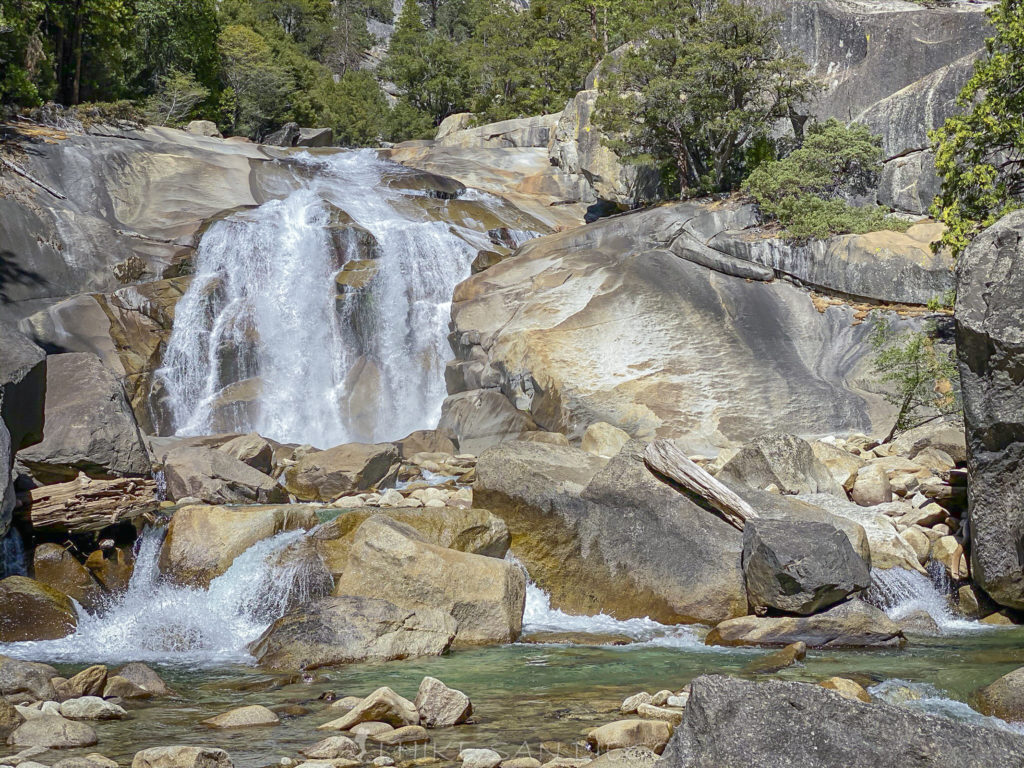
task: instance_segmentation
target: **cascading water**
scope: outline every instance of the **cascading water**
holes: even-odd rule
[[[984,625],[957,617],[950,606],[948,578],[938,565],[939,570],[930,576],[900,568],[884,569],[872,569],[872,584],[865,594],[866,601],[882,609],[891,618],[896,622],[922,612],[930,616],[942,634],[972,631],[986,629]]]
[[[165,663],[210,664],[252,660],[245,647],[293,605],[328,594],[332,585],[329,572],[314,561],[284,558],[289,549],[303,543],[304,531],[285,532],[255,544],[236,558],[227,571],[211,581],[208,589],[179,586],[161,578],[157,565],[164,531],[150,527],[141,537],[132,578],[127,591],[93,614],[78,606],[79,620],[75,634],[61,639],[0,645],[2,654],[35,660],[115,663],[135,660]]]
[[[16,575],[27,576],[27,566],[22,538],[16,529],[12,527],[4,536],[0,537],[0,579]]]
[[[431,220],[421,207],[408,204],[410,195],[388,186],[383,177],[396,168],[367,150],[326,156],[298,155],[296,161],[309,172],[304,189],[216,223],[205,233],[197,253],[193,283],[178,305],[162,368],[157,373],[159,395],[174,433],[185,435],[224,431],[253,431],[283,442],[305,442],[324,447],[354,440],[372,441],[398,438],[414,430],[436,426],[445,394],[444,367],[451,354],[447,342],[448,316],[454,286],[467,277],[476,250],[446,222]],[[370,260],[368,283],[358,291],[340,295],[334,279],[345,263]],[[333,208],[344,212],[341,225]],[[334,236],[339,227],[347,237]]]

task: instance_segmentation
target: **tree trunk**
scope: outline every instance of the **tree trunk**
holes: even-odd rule
[[[74,52],[74,79],[73,83],[71,103],[74,105],[80,104],[80,91],[82,68],[83,50],[82,40],[83,34],[83,21],[81,7],[81,3],[77,2],[75,11],[74,20],[73,50]]]

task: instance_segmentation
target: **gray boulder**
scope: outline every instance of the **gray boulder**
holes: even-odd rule
[[[184,446],[173,450],[167,454],[164,464],[167,497],[173,500],[189,497],[211,504],[253,503],[268,504],[287,502],[289,493],[272,478],[224,452],[216,449]]]
[[[1020,386],[1024,364],[1024,227],[1024,210],[1009,214],[979,236],[960,257],[957,272],[958,292],[955,311],[957,352],[963,396],[967,438],[969,478],[969,517],[972,540],[971,560],[973,580],[1001,605],[1024,610],[1024,573],[1019,546],[1024,537],[1024,387]]]
[[[41,663],[24,661],[0,655],[0,695],[16,702],[42,701],[53,700],[57,697],[52,681],[60,673],[51,666]]]
[[[47,749],[65,749],[91,746],[97,743],[98,739],[95,731],[87,724],[66,719],[58,715],[44,715],[27,720],[8,737],[8,743],[15,747],[43,747]]]
[[[272,669],[292,671],[367,661],[382,661],[440,655],[450,648],[456,633],[456,622],[448,613],[434,609],[407,610],[382,599],[346,596],[325,598],[290,612],[270,626],[249,648],[261,666]]]
[[[333,146],[334,142],[333,131],[329,128],[299,128],[299,134],[294,143],[294,146],[303,147],[328,147]]]
[[[744,447],[722,467],[717,476],[723,482],[731,481],[745,484],[754,488],[764,489],[773,484],[780,492],[788,494],[809,493],[829,493],[846,497],[843,489],[834,479],[828,469],[815,455],[809,443],[793,435],[781,434],[767,434],[759,437]]]
[[[336,446],[324,451],[316,451],[307,454],[285,471],[284,482],[288,490],[301,500],[331,502],[343,495],[394,484],[400,464],[400,459],[397,447],[390,443],[374,444],[353,443]]]
[[[47,381],[46,370],[47,365],[45,352],[7,323],[0,321],[0,415],[10,435],[10,442],[14,453],[43,439],[44,399]]]
[[[48,356],[44,440],[18,453],[19,460],[28,467],[36,478],[44,482],[61,482],[75,477],[80,471],[94,477],[131,476],[149,476],[151,469],[150,460],[131,409],[119,382],[94,353],[67,353]]]
[[[472,715],[473,707],[469,697],[461,691],[450,688],[438,679],[427,676],[421,681],[414,704],[419,714],[419,722],[426,727],[433,728],[453,726],[464,722]]]
[[[262,142],[264,145],[281,147],[291,147],[295,146],[300,136],[301,129],[297,123],[289,122],[276,131],[266,136]]]
[[[497,389],[477,389],[455,394],[447,398],[443,405],[439,429],[446,431],[454,436],[460,451],[478,455],[490,447],[509,440],[515,440],[525,433],[537,430],[537,425],[529,414],[518,409]]]
[[[665,749],[659,768],[825,768],[906,768],[911,765],[953,768],[1024,767],[1024,735],[890,705],[854,701],[821,686],[795,682],[769,681],[755,682],[717,675],[697,677],[691,684],[691,694],[681,722]]]
[[[819,612],[868,587],[871,581],[869,567],[853,548],[847,534],[828,523],[758,520],[747,521],[743,536],[743,567],[749,604],[754,610],[769,609],[805,615]]]
[[[146,749],[136,753],[131,764],[131,768],[232,768],[232,763],[228,753],[221,749],[190,746],[166,746]]]

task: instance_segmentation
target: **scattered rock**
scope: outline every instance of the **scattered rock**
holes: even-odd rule
[[[419,724],[420,716],[414,704],[387,687],[381,687],[374,691],[359,704],[342,717],[320,726],[321,730],[350,730],[353,726],[367,722],[383,722],[397,728]]]
[[[999,678],[989,685],[978,690],[974,695],[974,703],[983,714],[1000,718],[1007,721],[1020,722],[1024,721],[1024,667],[1021,667]]]
[[[270,709],[261,705],[251,705],[240,707],[202,721],[202,724],[210,727],[227,729],[260,726],[276,725],[280,723],[280,718]]]
[[[65,637],[73,633],[77,626],[77,612],[68,596],[47,585],[22,576],[10,576],[0,581],[0,642],[13,642],[55,639]]]
[[[48,749],[61,749],[93,746],[98,740],[95,731],[84,723],[68,720],[58,715],[45,715],[25,721],[8,738],[9,745],[17,747],[44,747]]]
[[[744,667],[744,672],[752,674],[768,674],[776,672],[805,659],[807,646],[804,642],[799,641],[790,644],[779,650],[757,659]]]
[[[867,703],[872,701],[871,697],[863,687],[856,682],[847,678],[839,677],[832,677],[821,682],[820,684],[823,688],[834,690],[845,698],[852,700],[858,700]]]
[[[414,704],[419,713],[421,724],[429,728],[447,727],[463,723],[472,715],[473,709],[471,701],[465,693],[448,687],[438,679],[426,676],[421,682]]]
[[[651,704],[642,704],[638,706],[637,713],[642,718],[667,722],[673,726],[678,725],[681,721],[682,714],[680,710],[675,710]]]
[[[367,737],[384,733],[394,730],[394,726],[387,723],[376,721],[369,721],[355,725],[349,729],[349,733],[356,735],[362,735]]]
[[[62,701],[73,698],[87,696],[102,697],[108,675],[108,671],[105,665],[93,665],[81,671],[57,687],[57,691]]]
[[[490,749],[464,749],[458,754],[458,759],[462,761],[463,768],[496,768],[502,763],[502,758],[500,754]]]
[[[330,502],[344,495],[394,483],[400,464],[400,456],[394,444],[365,444],[353,443],[307,454],[285,471],[285,487],[300,500]]]
[[[192,120],[187,125],[185,129],[187,133],[208,137],[224,138],[214,122],[207,120]]]
[[[836,482],[829,470],[815,455],[809,443],[793,435],[779,434],[769,434],[760,436],[744,447],[723,466],[716,477],[723,482],[737,482],[762,490],[774,484],[784,494],[811,493],[830,493],[836,495],[845,495],[840,484]]]
[[[118,763],[98,753],[92,753],[84,756],[65,758],[55,763],[52,768],[118,768]]]
[[[361,748],[350,738],[338,735],[326,738],[307,748],[299,751],[308,759],[323,759],[327,760],[340,758],[355,759],[361,754]]]
[[[8,736],[24,722],[25,718],[10,704],[0,695],[0,743],[4,742]]]
[[[504,759],[501,764],[501,768],[540,768],[541,764],[538,759],[530,757],[520,757],[516,758]]]
[[[587,736],[587,743],[599,752],[632,747],[646,747],[661,755],[672,733],[672,728],[669,723],[658,720],[645,720],[633,719],[612,722],[591,730]]]
[[[12,701],[44,701],[57,699],[57,695],[52,682],[59,674],[54,667],[42,663],[28,662],[0,655],[0,694]]]
[[[583,435],[580,446],[582,450],[597,456],[605,458],[611,458],[617,454],[625,444],[629,442],[631,438],[627,432],[605,422],[595,422],[587,427]]]
[[[60,713],[63,717],[73,720],[115,720],[127,717],[127,712],[121,707],[98,696],[88,695],[64,701],[60,706]]]
[[[401,456],[406,459],[418,453],[440,453],[452,455],[456,453],[456,446],[448,435],[440,430],[418,430],[399,440],[394,442]]]
[[[426,743],[431,740],[429,735],[424,727],[417,725],[410,725],[396,728],[392,731],[370,734],[368,738],[372,741],[387,746],[398,746],[406,744],[417,744]]]
[[[594,768],[652,768],[660,760],[657,753],[645,747],[631,747],[622,749],[614,749],[599,756],[589,764]]]
[[[200,446],[182,446],[169,451],[164,462],[167,498],[177,500],[189,497],[210,504],[263,504],[286,503],[288,499],[288,492],[272,478],[221,450]]]
[[[893,497],[891,486],[884,467],[876,464],[869,464],[859,469],[854,481],[850,496],[853,501],[861,506],[868,507],[891,502]]]
[[[138,662],[132,662],[123,666],[116,674],[154,696],[171,696],[172,692],[156,672],[145,664]]]
[[[133,759],[131,768],[234,768],[227,752],[221,749],[189,746],[168,746],[146,749],[136,753]]]
[[[266,475],[271,475],[273,470],[274,454],[274,446],[267,440],[256,433],[237,436],[216,448]]]
[[[640,692],[626,698],[622,703],[619,710],[623,714],[635,714],[639,706],[643,704],[652,704],[652,695],[646,692]]]
[[[819,440],[810,444],[816,458],[826,466],[836,483],[848,492],[852,489],[857,473],[866,463],[864,459],[832,444]]]

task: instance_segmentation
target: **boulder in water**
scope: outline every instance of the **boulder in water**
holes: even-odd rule
[[[53,543],[42,543],[36,547],[33,556],[33,570],[36,580],[57,590],[74,599],[88,611],[95,611],[105,598],[105,592],[87,568],[83,565],[64,547]]]
[[[1021,667],[999,678],[989,685],[978,690],[973,697],[976,707],[984,714],[1000,718],[1007,721],[1024,722],[1024,667]]]
[[[61,701],[86,696],[102,697],[108,675],[107,667],[103,665],[93,665],[83,670],[56,686],[58,695]]]
[[[190,746],[167,746],[146,749],[136,753],[133,759],[131,768],[234,768],[227,752],[221,749]]]
[[[367,661],[384,661],[442,654],[450,647],[456,631],[456,621],[446,612],[430,609],[408,610],[382,599],[348,596],[324,598],[290,612],[275,622],[249,648],[261,666],[272,669],[292,671]]]
[[[665,750],[661,764],[662,768],[777,768],[782,765],[794,768],[820,768],[827,765],[848,768],[906,768],[911,765],[981,766],[1018,766],[1024,753],[1024,737],[1004,730],[980,727],[974,723],[936,716],[902,707],[853,701],[821,686],[795,682],[770,681],[754,682],[718,675],[697,677],[691,684],[691,695],[684,717]]]
[[[856,700],[868,703],[872,701],[871,697],[861,685],[855,681],[844,677],[831,677],[821,682],[820,685],[825,688],[835,691],[845,698],[852,700]]]
[[[587,736],[587,743],[599,752],[634,747],[645,747],[661,755],[672,733],[672,727],[669,723],[659,720],[630,719],[612,722],[591,730]]]
[[[223,451],[199,446],[183,446],[169,451],[164,462],[167,497],[172,500],[188,498],[197,499],[209,504],[284,503],[288,501],[288,493],[275,480]]]
[[[356,742],[346,736],[339,735],[326,738],[307,748],[300,750],[300,753],[309,759],[330,760],[342,758],[355,759],[359,757],[361,749]]]
[[[76,720],[115,720],[127,717],[127,712],[120,706],[95,695],[88,695],[64,701],[60,706],[60,714],[67,719]]]
[[[410,725],[396,728],[391,731],[368,735],[369,740],[385,746],[400,746],[406,744],[419,744],[431,742],[431,738],[426,729],[418,725]]]
[[[716,476],[722,482],[738,482],[757,489],[764,489],[773,485],[785,494],[809,493],[828,493],[845,497],[845,493],[826,467],[815,455],[809,443],[793,435],[783,434],[766,434],[757,438],[745,446],[725,464]]]
[[[871,581],[868,565],[854,550],[847,535],[829,523],[822,523],[756,519],[747,521],[743,535],[743,567],[749,605],[754,609],[768,609],[805,615],[819,612],[868,587]]]
[[[12,642],[55,639],[72,634],[77,627],[78,617],[72,601],[66,595],[51,587],[29,578],[18,576],[11,576],[0,581],[0,642]]]
[[[779,650],[757,659],[744,667],[743,672],[753,674],[770,674],[781,670],[803,660],[806,656],[807,645],[803,642],[799,641],[790,644]]]
[[[58,671],[50,665],[19,660],[0,655],[0,693],[9,700],[17,703],[31,701],[46,701],[56,699],[57,695],[52,682],[53,678],[58,677]]]
[[[905,645],[906,639],[900,627],[881,610],[859,600],[850,600],[820,614],[809,616],[770,618],[747,616],[731,619],[718,624],[704,639],[707,645],[740,646],[783,646],[803,640],[809,648],[832,648],[867,647],[900,648]]]
[[[65,758],[53,764],[52,768],[119,768],[117,762],[97,753],[91,753],[85,756]]]
[[[342,717],[321,726],[322,730],[349,730],[360,723],[373,722],[386,723],[396,728],[418,724],[421,717],[414,704],[396,693],[388,687],[381,687],[374,691]]]
[[[229,729],[261,726],[276,725],[280,724],[280,718],[270,709],[261,705],[250,705],[231,710],[202,721],[203,725],[215,728]]]
[[[413,528],[378,514],[360,525],[353,540],[346,570],[337,581],[335,595],[383,596],[397,605],[411,610],[438,609],[453,616],[457,623],[456,646],[512,643],[520,636],[525,603],[526,577],[521,567],[508,561],[466,553],[431,544]]]
[[[433,728],[453,726],[464,722],[472,715],[473,709],[471,701],[465,693],[448,687],[442,681],[428,676],[421,681],[414,704],[419,713],[421,724],[429,728]]]
[[[366,444],[355,443],[336,446],[324,451],[317,451],[307,454],[285,472],[285,484],[288,490],[301,500],[330,502],[344,495],[393,484],[400,465],[400,458],[396,446],[392,444]]]
[[[57,715],[45,715],[25,721],[8,738],[8,744],[17,747],[43,747],[49,749],[62,749],[92,746],[98,741],[95,731],[84,723],[69,720]]]
[[[153,696],[170,696],[173,692],[167,686],[157,673],[148,666],[139,662],[130,662],[117,671],[116,675],[134,685]]]

